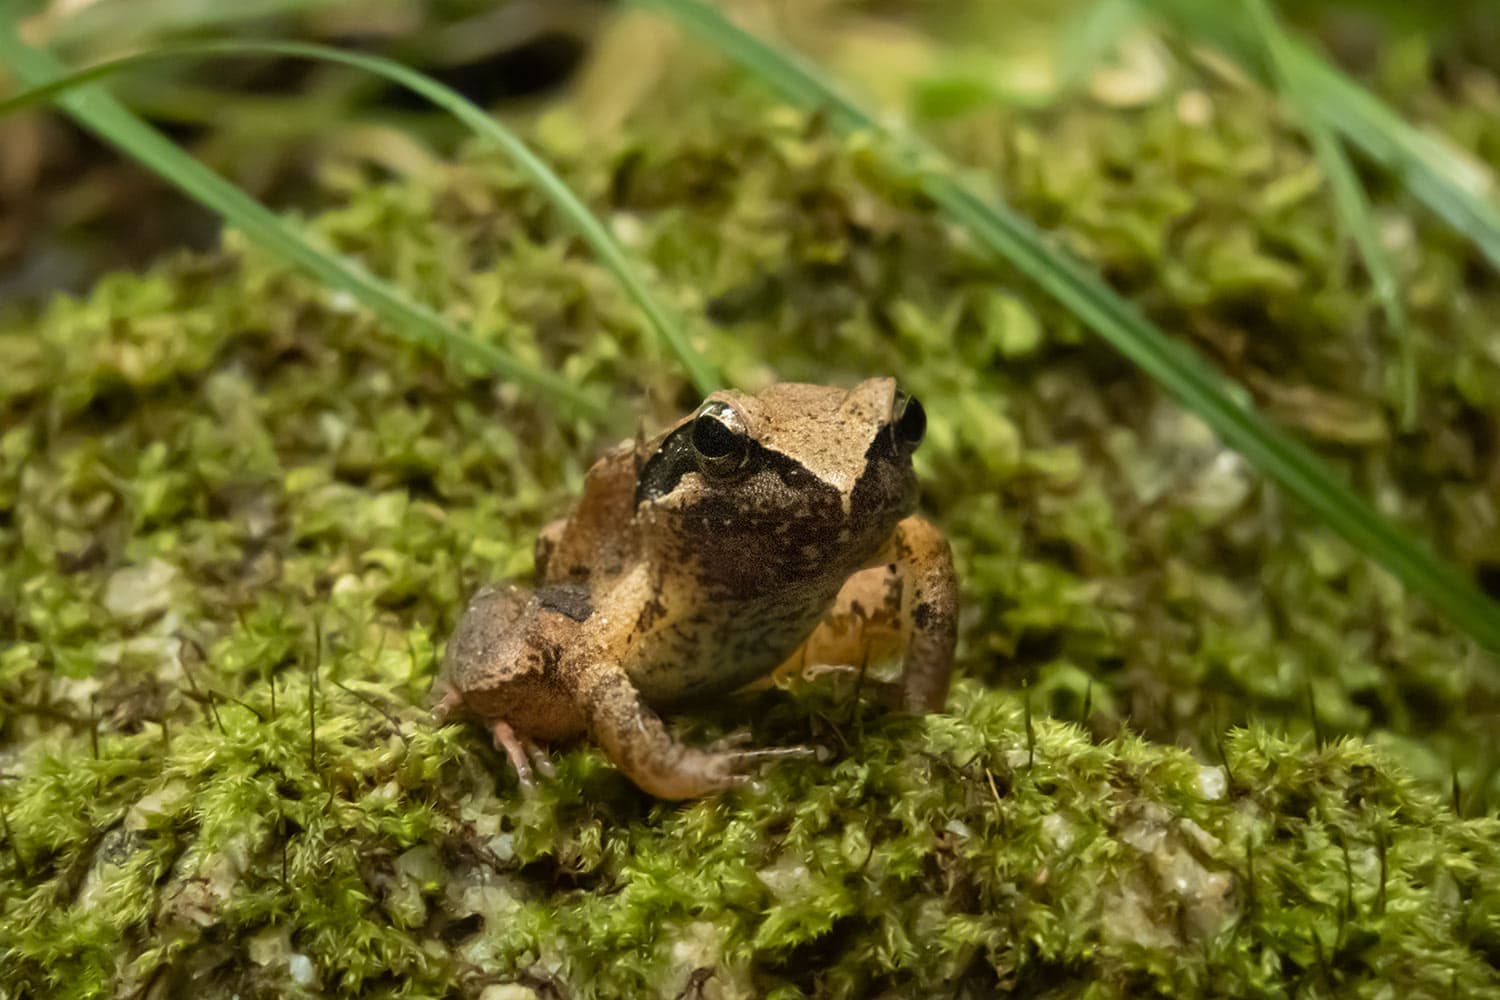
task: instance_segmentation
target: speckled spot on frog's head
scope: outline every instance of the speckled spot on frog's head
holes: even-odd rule
[[[914,421],[920,414],[889,378],[867,380],[851,390],[803,384],[776,384],[756,394],[715,392],[696,413],[663,435],[641,469],[635,497],[649,544],[680,562],[698,562],[709,581],[730,575],[751,589],[846,573],[875,554],[898,520],[914,508],[917,489],[911,461]]]
[[[870,379],[850,390],[814,385],[791,383],[773,385],[756,395],[721,393],[709,398],[726,400],[743,415],[749,436],[768,453],[789,459],[841,495],[851,494],[859,478],[865,473],[871,444],[887,432],[898,392],[893,378]]]

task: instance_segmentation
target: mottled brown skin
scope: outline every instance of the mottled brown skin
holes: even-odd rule
[[[913,712],[939,711],[947,695],[956,633],[957,585],[948,543],[930,523],[913,514],[918,488],[910,460],[924,425],[920,405],[899,393],[892,379],[872,379],[850,390],[802,384],[776,384],[757,394],[714,393],[699,410],[648,442],[625,442],[609,451],[589,470],[580,502],[569,517],[546,527],[537,540],[537,588],[486,587],[473,597],[446,650],[439,717],[460,714],[484,721],[525,782],[546,763],[537,743],[590,733],[616,765],[649,794],[672,799],[695,797],[742,783],[752,763],[800,750],[703,751],[676,742],[653,710],[736,690],[786,662],[849,664],[864,632],[870,645],[906,648],[897,702]]]

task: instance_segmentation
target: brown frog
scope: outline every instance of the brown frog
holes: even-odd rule
[[[901,706],[915,712],[939,711],[947,695],[955,643],[958,591],[949,544],[932,524],[913,514],[919,489],[910,460],[926,429],[921,404],[884,378],[865,381],[851,390],[804,384],[775,384],[759,393],[715,392],[693,413],[648,442],[624,442],[604,454],[587,473],[580,501],[570,516],[547,526],[537,540],[535,591],[509,586],[486,586],[473,597],[447,646],[437,716],[467,716],[482,721],[528,785],[533,767],[549,772],[540,743],[588,733],[638,786],[657,797],[681,800],[743,783],[751,765],[792,750],[704,750],[676,742],[654,710],[733,691],[769,674],[780,664],[825,658],[864,632],[905,643],[903,674],[894,694]]]

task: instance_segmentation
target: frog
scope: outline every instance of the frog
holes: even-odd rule
[[[660,715],[729,695],[791,668],[853,670],[861,635],[901,655],[900,677],[877,688],[896,709],[922,715],[941,711],[948,695],[957,639],[959,589],[950,543],[934,524],[916,512],[919,490],[912,459],[928,424],[923,405],[886,376],[847,387],[778,382],[755,392],[722,390],[649,440],[642,433],[609,449],[588,469],[572,513],[543,527],[536,540],[534,585],[490,584],[473,594],[446,645],[433,714],[441,721],[477,721],[507,757],[523,787],[552,772],[546,747],[586,735],[644,792],[663,800],[695,799],[745,784],[769,761],[809,753],[805,747],[692,746],[673,737]]]

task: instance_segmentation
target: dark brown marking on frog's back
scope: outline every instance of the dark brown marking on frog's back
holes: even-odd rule
[[[657,588],[643,605],[635,623],[635,634],[644,634],[666,613],[667,609],[659,594],[659,583]]]
[[[594,612],[589,587],[579,584],[552,584],[538,588],[535,593],[536,601],[541,609],[554,611],[564,615],[576,622],[586,621]]]
[[[667,433],[652,455],[637,471],[634,504],[638,507],[643,502],[657,499],[666,495],[676,488],[683,476],[698,469],[696,456],[691,443],[692,422],[689,420]]]

